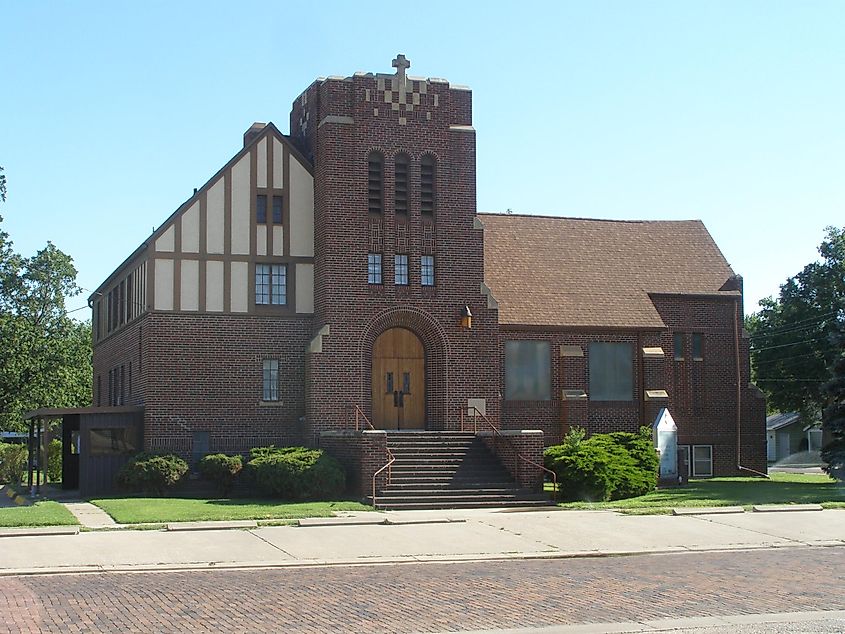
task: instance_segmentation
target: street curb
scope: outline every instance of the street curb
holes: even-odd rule
[[[58,535],[74,535],[78,534],[81,526],[75,525],[70,526],[39,527],[5,528],[0,531],[0,538],[9,537],[55,536]]]
[[[684,547],[676,547],[643,551],[582,551],[578,552],[546,551],[527,553],[499,553],[487,555],[417,555],[328,560],[324,559],[264,561],[260,562],[204,562],[173,564],[109,565],[87,565],[49,568],[29,568],[0,570],[0,577],[84,574],[177,572],[186,571],[245,570],[262,570],[312,568],[379,566],[390,565],[480,563],[497,561],[586,559],[637,556],[773,550],[787,548],[801,549],[845,547],[845,542],[831,545],[823,544],[817,545],[793,544],[778,546],[766,545],[747,545],[739,548],[721,547],[696,549]]]
[[[819,504],[771,504],[769,505],[756,505],[752,507],[754,512],[785,512],[808,511],[821,511],[825,509]]]
[[[731,514],[745,513],[744,507],[738,506],[723,506],[721,507],[681,507],[672,509],[672,515],[677,516],[708,515]]]

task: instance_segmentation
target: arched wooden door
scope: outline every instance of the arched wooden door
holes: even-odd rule
[[[398,430],[425,429],[425,361],[424,350],[421,340],[412,332],[404,328],[392,328],[382,333],[376,340],[373,347],[372,374],[372,403],[373,423],[376,428]]]

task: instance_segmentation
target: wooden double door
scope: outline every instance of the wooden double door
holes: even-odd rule
[[[372,402],[373,424],[377,429],[402,430],[425,429],[425,358],[423,344],[413,332],[404,328],[392,328],[382,333],[376,340],[373,348],[372,371]]]

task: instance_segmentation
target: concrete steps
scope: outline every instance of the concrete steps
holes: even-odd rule
[[[387,443],[396,460],[393,465],[391,482],[376,493],[375,507],[387,510],[457,509],[501,507],[524,507],[545,506],[551,502],[543,494],[521,489],[510,474],[487,448],[481,440],[471,433],[443,432],[400,432],[388,434]]]

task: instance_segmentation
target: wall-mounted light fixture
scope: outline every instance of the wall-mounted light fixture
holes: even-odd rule
[[[472,318],[473,316],[470,309],[468,305],[466,305],[461,309],[459,325],[464,328],[471,329],[472,325]]]

